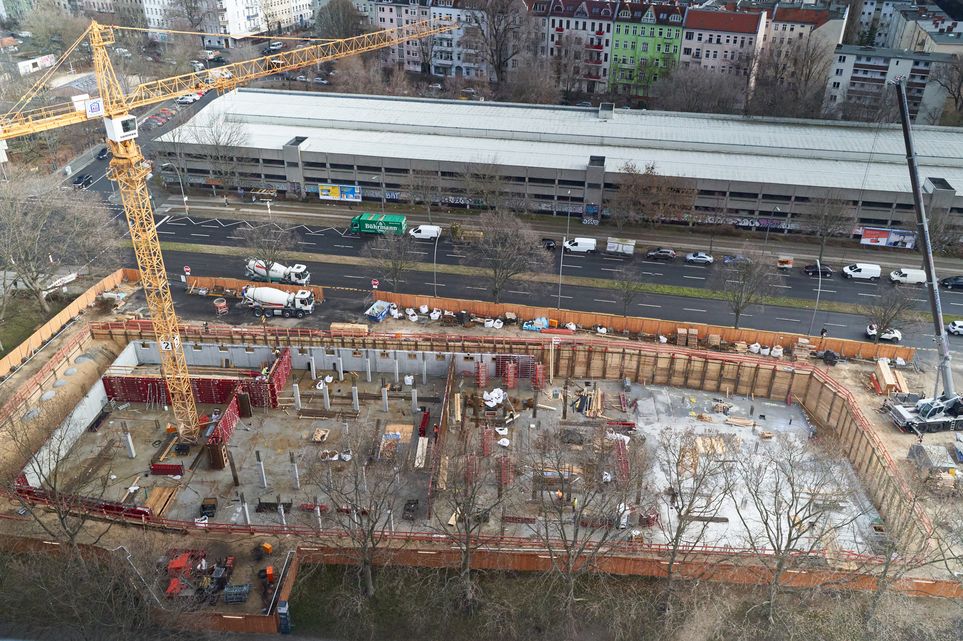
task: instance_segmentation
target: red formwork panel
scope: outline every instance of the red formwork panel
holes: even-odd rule
[[[279,404],[278,399],[280,392],[284,387],[289,377],[292,370],[292,358],[290,348],[285,347],[281,350],[280,354],[272,367],[268,378],[270,401],[270,406],[276,408]]]
[[[239,419],[239,406],[236,393],[241,387],[235,385],[235,389],[228,404],[207,441],[208,445],[215,445],[226,444],[230,439],[233,434]]]
[[[158,402],[169,404],[169,397],[165,380],[157,377],[123,376],[103,376],[103,381],[108,398],[120,402],[137,402],[141,403]]]
[[[156,475],[179,476],[183,476],[184,472],[184,467],[182,464],[160,463],[152,463],[150,466],[151,473]]]
[[[270,387],[267,381],[257,380],[251,381],[242,381],[241,386],[249,395],[253,407],[267,407],[271,406],[271,398]]]

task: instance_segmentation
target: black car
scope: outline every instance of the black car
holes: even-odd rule
[[[103,147],[98,153],[96,157],[97,160],[103,160],[109,157],[110,153],[107,147]]]
[[[821,278],[832,278],[834,271],[829,265],[820,264],[818,268],[816,264],[811,264],[803,267],[803,271],[807,276],[814,277],[820,274],[817,273],[821,271]]]
[[[92,185],[93,179],[90,174],[84,174],[77,176],[73,182],[74,188],[79,189],[85,189]]]
[[[549,238],[542,238],[540,241],[544,249],[551,251],[555,250],[557,246],[556,240]]]
[[[661,247],[663,248],[657,248],[650,250],[646,253],[646,258],[650,260],[664,260],[671,261],[675,259],[677,255],[673,249]]]
[[[217,64],[222,64],[226,63],[226,61],[224,57],[220,55],[218,55],[214,57],[209,59],[209,62]]]
[[[963,276],[953,276],[940,279],[939,284],[943,287],[947,289],[963,289]]]

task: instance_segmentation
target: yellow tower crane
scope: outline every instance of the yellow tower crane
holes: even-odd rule
[[[10,111],[0,117],[0,141],[101,118],[105,124],[107,145],[113,156],[107,177],[118,183],[154,331],[160,352],[162,372],[169,392],[177,431],[181,442],[196,442],[199,434],[198,418],[169,284],[155,224],[147,184],[150,167],[137,144],[137,120],[131,110],[208,89],[231,90],[250,81],[369,51],[377,50],[449,31],[458,26],[453,23],[435,24],[425,21],[345,39],[324,40],[319,43],[194,73],[141,83],[129,93],[123,92],[107,53],[117,30],[147,31],[91,22],[85,33],[72,44],[61,58]],[[25,106],[36,96],[63,60],[85,40],[89,39],[100,97],[77,105],[73,102],[26,111]]]

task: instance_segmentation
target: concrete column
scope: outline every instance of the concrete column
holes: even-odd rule
[[[371,364],[371,358],[365,358],[366,381],[370,383],[372,381]]]
[[[388,397],[388,390],[387,386],[382,386],[382,395],[383,409],[386,414],[389,410]]]
[[[415,413],[418,411],[418,397],[417,388],[413,387],[411,391],[411,402],[412,412]]]
[[[301,489],[298,465],[293,452],[289,452],[293,472],[295,489]]]
[[[427,360],[423,358],[422,363],[422,381],[423,385],[427,386],[428,369],[427,364]]]
[[[336,361],[336,365],[338,374],[338,380],[343,382],[344,378],[343,361],[341,357],[339,356]]]
[[[315,496],[314,499],[314,506],[315,504],[314,510],[319,530],[324,528],[322,527],[321,514],[321,507],[319,497]]]
[[[280,501],[280,497],[278,497],[278,511],[281,523],[285,527],[287,524],[283,505]]]
[[[323,405],[325,410],[330,410],[331,406],[329,392],[327,384],[323,384],[321,389],[323,397]]]
[[[251,525],[251,521],[247,502],[243,491],[240,495],[241,501],[241,505],[245,523],[247,525]]]
[[[128,454],[129,458],[134,459],[136,458],[136,454],[131,435],[125,421],[124,421],[123,430],[124,439]]]
[[[400,382],[400,366],[397,357],[395,357],[394,362],[394,383],[397,384]]]
[[[263,462],[259,451],[254,452],[256,456],[256,460],[261,480],[262,487],[267,488],[268,486],[266,478],[265,470]]]
[[[302,410],[302,404],[299,386],[297,383],[293,383],[292,386],[294,401],[294,406],[296,410]]]
[[[352,407],[354,411],[359,411],[360,407],[359,402],[358,390],[357,386],[352,386],[351,390],[352,400]]]
[[[311,379],[314,380],[317,378],[316,369],[316,365],[314,357],[310,356],[308,360],[309,371]]]

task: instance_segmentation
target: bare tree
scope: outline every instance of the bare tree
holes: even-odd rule
[[[470,0],[462,6],[470,11],[464,37],[468,46],[475,50],[486,64],[496,83],[506,82],[511,71],[517,67],[518,59],[525,51],[530,49],[533,36],[532,20],[528,12],[526,4],[521,0]]]
[[[931,78],[945,90],[952,101],[957,117],[963,116],[963,56],[957,55],[952,63],[945,63],[936,65],[932,73]]]
[[[800,216],[800,222],[803,228],[817,237],[820,241],[818,260],[822,262],[826,243],[829,238],[840,236],[847,236],[851,234],[856,221],[855,213],[849,202],[833,195],[823,198],[815,198],[810,202],[808,210]]]
[[[54,279],[72,271],[104,272],[104,267],[112,264],[111,259],[120,238],[120,230],[100,200],[85,192],[63,194],[54,178],[17,172],[6,182],[0,183],[0,243],[0,255],[8,269],[15,271],[18,284],[33,294],[44,312],[51,311],[46,296]]]
[[[364,18],[350,0],[333,0],[319,9],[315,18],[315,25],[317,33],[320,37],[331,38],[348,38],[360,35],[364,30]]]
[[[425,208],[429,223],[432,222],[431,216],[433,207],[435,202],[440,200],[441,194],[441,184],[439,174],[437,170],[421,170],[415,169],[411,171],[409,193],[410,191],[411,204],[421,203]]]
[[[470,206],[482,209],[491,209],[500,210],[507,207],[506,184],[504,179],[499,172],[498,163],[494,160],[489,163],[469,163],[463,175],[464,192],[470,201]]]
[[[852,475],[847,462],[831,459],[825,450],[816,451],[807,443],[790,434],[778,434],[775,439],[752,454],[746,452],[734,457],[730,485],[739,487],[745,500],[735,499],[734,505],[749,545],[763,554],[771,573],[764,605],[767,619],[772,626],[778,612],[777,599],[783,588],[783,579],[788,571],[805,562],[809,555],[836,547],[837,535],[851,527],[862,512],[848,498],[852,487],[848,480]]]
[[[247,135],[244,125],[232,120],[224,113],[211,114],[203,123],[195,125],[193,133],[195,142],[206,147],[211,170],[211,183],[216,192],[216,185],[220,185],[225,191],[232,186],[239,186],[239,173],[238,148],[247,143]]]
[[[481,269],[484,275],[479,277],[486,280],[495,302],[500,302],[502,295],[510,284],[516,282],[520,276],[528,273],[541,271],[551,261],[547,251],[540,247],[537,236],[533,229],[511,213],[500,211],[481,213],[478,222],[478,229],[482,232],[482,236],[467,248],[470,263]]]
[[[213,16],[216,10],[216,3],[212,0],[173,0],[172,4],[169,10],[169,16],[182,28],[189,31],[202,31],[205,24],[209,18]]]
[[[351,453],[347,462],[319,461],[309,474],[311,480],[332,503],[333,520],[351,544],[345,547],[345,553],[354,557],[358,570],[358,585],[361,595],[370,600],[376,593],[374,566],[379,552],[386,544],[389,538],[393,514],[397,514],[398,497],[401,493],[400,469],[394,460],[379,459],[380,435],[376,424],[356,423],[342,440],[344,453]]]
[[[285,262],[297,243],[297,236],[287,227],[272,219],[258,224],[249,223],[245,226],[238,228],[237,234],[240,238],[238,245],[249,250],[253,259],[263,261],[268,265]]]
[[[620,231],[625,224],[634,224],[646,219],[653,224],[681,217],[692,210],[697,191],[686,184],[684,180],[674,177],[659,174],[654,164],[650,163],[642,171],[630,161],[621,167],[619,188],[611,204],[612,219]]]
[[[659,492],[659,527],[668,547],[663,606],[666,613],[672,606],[677,565],[691,556],[693,547],[705,542],[709,526],[716,518],[730,494],[732,478],[731,473],[732,459],[737,453],[738,446],[730,435],[710,433],[697,434],[691,430],[682,431],[668,427],[661,432],[655,446],[655,461],[665,486],[665,490]]]
[[[627,525],[631,500],[639,478],[648,471],[643,447],[625,443],[622,436],[595,430],[591,434],[569,431],[550,432],[546,430],[532,435],[533,441],[527,456],[532,473],[532,497],[538,506],[540,514],[535,524],[529,526],[550,559],[552,577],[561,582],[558,608],[565,621],[568,638],[577,638],[579,584],[584,575],[598,573],[598,563],[611,552],[612,544]],[[572,440],[588,440],[583,447],[572,447]]]
[[[963,242],[963,228],[960,224],[958,216],[953,214],[948,207],[928,209],[927,214],[927,220],[931,244],[934,254],[949,256],[958,256]]]
[[[645,285],[642,281],[642,275],[637,265],[631,263],[628,265],[624,266],[614,273],[614,289],[618,292],[619,298],[623,308],[623,316],[627,317],[631,306],[645,292]]]
[[[742,315],[747,308],[764,300],[771,293],[774,279],[773,270],[765,255],[760,253],[752,253],[737,257],[733,263],[717,271],[716,278],[716,289],[722,293],[722,297],[728,304],[735,317],[733,327],[738,329]]]
[[[652,84],[652,107],[663,110],[705,113],[717,113],[728,114],[739,113],[745,97],[744,88],[741,83],[733,82],[732,76],[708,71],[700,68],[687,68],[679,66]]]
[[[371,259],[380,276],[396,291],[400,291],[403,276],[418,264],[420,257],[416,242],[407,234],[399,235],[384,235],[366,244],[362,251],[362,255]]]
[[[67,11],[55,0],[38,0],[33,7],[23,18],[21,22],[22,29],[32,34],[32,43],[43,51],[58,51],[62,53],[82,34],[87,27],[88,21],[81,17],[72,15]]]
[[[430,78],[432,74],[432,66],[435,55],[436,47],[446,45],[450,46],[449,41],[452,34],[445,34],[441,36],[434,36],[424,37],[418,40],[417,44],[420,60],[420,73],[426,78]]]
[[[541,58],[525,54],[520,60],[518,68],[511,73],[505,86],[500,87],[499,95],[504,99],[511,102],[534,104],[558,104],[561,97],[552,76],[550,65]]]
[[[810,34],[800,39],[791,39],[789,43],[781,44],[771,43],[757,59],[753,86],[747,109],[748,114],[802,118],[812,118],[820,116],[825,92],[825,83],[831,67],[833,50],[822,38]]]
[[[350,93],[356,93],[376,95],[383,95],[387,91],[380,63],[375,60],[367,59],[363,56],[354,56],[338,61],[338,68],[339,72],[334,81],[339,91]]]
[[[868,324],[877,328],[872,338],[874,343],[878,343],[881,334],[887,330],[896,329],[899,324],[914,322],[918,321],[918,315],[914,311],[915,302],[912,297],[907,295],[900,287],[881,284],[869,298],[870,302],[858,306],[859,314],[866,318]]]
[[[570,99],[573,94],[578,91],[583,73],[581,60],[584,53],[584,44],[571,32],[566,32],[559,37],[552,50],[551,65],[556,87],[562,92],[565,99]]]

